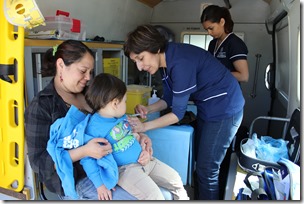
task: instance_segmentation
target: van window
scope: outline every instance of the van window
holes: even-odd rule
[[[277,42],[276,51],[276,74],[275,78],[276,88],[278,90],[279,94],[279,99],[283,105],[287,108],[289,93],[289,81],[290,63],[289,52],[290,54],[289,47],[290,49],[289,34],[289,27],[288,22],[286,16],[279,24],[278,22],[278,26],[275,31],[276,37],[276,44]]]
[[[184,43],[191,44],[202,48],[206,50],[208,50],[208,46],[211,40],[213,39],[208,33],[204,32],[182,32],[181,37],[181,42]]]

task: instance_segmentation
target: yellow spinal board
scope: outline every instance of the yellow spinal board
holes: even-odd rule
[[[0,38],[0,187],[18,192],[20,192],[24,187],[24,165],[25,161],[24,148],[24,142],[25,138],[24,133],[24,81],[25,77],[24,72],[24,28],[31,28],[44,23],[44,19],[39,10],[34,0],[1,0],[0,13],[0,23],[1,27]]]
[[[7,189],[11,189],[18,192],[22,190],[24,185],[24,104],[24,27],[18,27],[18,31],[14,33],[14,26],[8,23],[3,12],[3,2],[0,7],[1,9],[0,23],[2,26],[0,36],[0,114],[0,175],[0,186]]]

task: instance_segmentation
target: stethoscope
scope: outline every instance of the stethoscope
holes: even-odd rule
[[[169,77],[167,73],[167,69],[165,67],[161,67],[158,69],[163,70],[161,72],[162,80],[165,81],[166,84],[169,90],[172,91],[172,90],[167,80]]]

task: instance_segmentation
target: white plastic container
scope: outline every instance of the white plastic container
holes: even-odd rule
[[[153,94],[152,97],[150,97],[148,101],[148,105],[150,105],[157,102],[160,98],[159,97],[158,98],[156,94],[157,90],[153,90]],[[160,112],[152,112],[154,113],[149,113],[147,116],[148,121],[150,121],[160,117]]]
[[[80,20],[64,16],[47,16],[49,17],[45,17],[45,21],[46,25],[44,26],[38,26],[29,31],[29,32],[28,36],[34,38],[43,38],[52,37],[65,40],[68,39],[81,40],[85,40],[86,38],[86,30],[85,26]],[[45,33],[46,32],[52,32],[52,35]]]

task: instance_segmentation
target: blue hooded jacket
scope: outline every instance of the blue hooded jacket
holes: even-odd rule
[[[86,115],[72,105],[64,118],[57,119],[51,126],[50,131],[50,138],[47,145],[47,149],[55,164],[57,173],[61,180],[65,195],[77,200],[79,197],[76,192],[73,174],[73,162],[67,150],[76,148],[85,144],[95,137],[85,134],[86,127],[91,117],[91,114]],[[119,175],[117,165],[111,153],[99,159],[88,157],[83,158],[80,162],[83,166],[86,173],[89,178],[93,183],[96,188],[104,184],[108,189],[112,189],[117,184]]]

